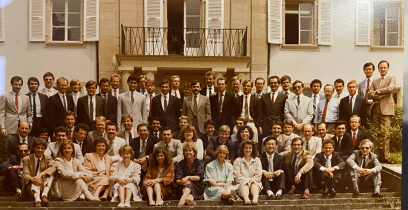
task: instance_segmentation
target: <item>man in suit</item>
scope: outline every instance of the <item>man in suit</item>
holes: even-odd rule
[[[339,154],[343,160],[347,160],[348,157],[352,154],[353,150],[353,144],[351,136],[347,133],[346,132],[346,122],[341,120],[340,120],[335,123],[335,136],[332,137],[332,139],[335,143],[335,151],[339,153]]]
[[[232,85],[233,91],[234,98],[235,97],[237,97],[242,95],[243,93],[240,89],[241,83],[241,79],[237,76],[235,76],[231,78]]]
[[[206,149],[206,155],[204,158],[204,164],[206,165],[216,158],[214,158],[214,152],[216,151],[217,147],[221,145],[225,145],[228,149],[229,153],[229,160],[232,164],[233,163],[235,159],[234,148],[234,144],[229,138],[230,133],[230,129],[228,126],[224,125],[219,128],[219,136],[211,138]]]
[[[26,122],[22,121],[18,123],[17,134],[12,134],[14,135],[9,134],[7,137],[6,142],[5,152],[3,153],[6,158],[11,156],[12,155],[17,155],[18,145],[24,143],[28,145],[28,149],[31,150],[32,142],[33,142],[35,138],[30,136],[28,136],[30,130],[30,126],[31,125]]]
[[[313,126],[310,124],[306,124],[303,128],[302,132],[304,137],[302,140],[303,142],[303,148],[308,151],[309,151],[312,156],[312,158],[314,158],[316,154],[320,153],[322,149],[322,142],[321,138],[314,136],[313,137],[314,131]]]
[[[68,133],[66,128],[61,126],[60,126],[56,128],[54,132],[56,141],[49,143],[47,148],[46,149],[44,154],[50,156],[55,159],[59,150],[60,145],[61,145],[64,140],[67,140]],[[84,158],[82,154],[80,146],[78,144],[74,144],[74,147],[76,158],[77,159],[82,163],[84,162]]]
[[[142,123],[138,125],[137,130],[139,137],[138,137],[131,139],[130,143],[129,144],[133,149],[134,150],[133,161],[141,166],[141,180],[143,180],[146,174],[148,166],[148,160],[149,156],[153,151],[155,143],[157,143],[155,140],[150,137],[149,133],[150,133],[149,127],[146,123]],[[142,185],[142,181],[139,185],[140,186]]]
[[[302,137],[302,129],[305,124],[310,124],[312,121],[314,113],[313,107],[313,103],[312,99],[303,95],[304,84],[301,81],[297,80],[293,84],[294,94],[289,95],[289,96],[285,103],[284,114],[285,119],[291,119],[294,124],[294,133]]]
[[[74,144],[75,143],[79,145],[83,156],[85,156],[86,153],[91,153],[93,150],[93,146],[91,141],[87,137],[89,130],[88,126],[85,124],[80,123],[75,126],[75,136],[72,140]]]
[[[277,148],[276,153],[283,155],[291,151],[291,141],[290,137],[287,136],[282,134],[282,130],[283,126],[282,122],[278,121],[274,121],[271,131],[272,134],[270,135],[273,136],[277,141]],[[261,146],[263,145],[263,141],[262,144],[260,141],[259,145]],[[264,148],[259,149],[263,152],[264,150]],[[263,139],[263,140],[264,141],[266,138]]]
[[[146,88],[147,92],[146,97],[146,105],[148,113],[148,121],[151,122],[152,116],[152,103],[153,99],[156,95],[155,91],[156,87],[156,83],[155,80],[150,80],[148,79],[146,83]],[[180,107],[181,109],[181,105],[180,103]]]
[[[312,173],[308,173],[313,167],[313,161],[312,157],[308,151],[302,149],[302,140],[299,136],[291,140],[291,151],[286,154],[285,153],[284,169],[286,185],[290,189],[287,194],[294,194],[296,190],[303,190],[303,194],[302,199],[310,199],[310,194],[309,189],[311,188],[312,180]]]
[[[137,137],[138,136],[138,132],[136,132],[133,128],[133,117],[127,114],[122,116],[121,122],[123,126],[124,130],[123,130],[116,135],[119,137],[125,139],[126,143],[126,145],[130,145],[130,140]]]
[[[346,163],[340,156],[337,152],[334,151],[335,145],[333,140],[329,139],[329,140],[324,141],[323,148],[323,152],[317,153],[314,159],[314,169],[319,173],[314,174],[314,179],[324,185],[324,190],[322,193],[323,196],[329,195],[333,196],[337,195],[335,189],[341,178],[342,171],[345,167]]]
[[[146,88],[147,76],[145,75],[139,75],[138,77],[137,84],[138,82],[138,87],[137,91],[143,95],[145,95],[146,97],[147,92]]]
[[[257,77],[254,83],[255,83],[256,93],[255,91],[254,96],[260,99],[263,94],[263,90],[265,83],[265,79],[262,77]]]
[[[327,131],[326,124],[324,123],[320,123],[320,125],[319,123],[317,127],[318,135],[316,135],[322,139],[322,144],[324,140],[330,139],[335,135],[331,134],[328,134]]]
[[[160,84],[161,94],[153,98],[152,103],[151,110],[152,108],[152,117],[158,117],[160,120],[160,124],[163,126],[168,126],[172,128],[170,129],[176,130],[177,128],[178,118],[179,118],[181,113],[180,112],[181,106],[180,106],[178,98],[169,94],[169,82],[167,79],[163,79]]]
[[[251,128],[254,133],[253,140],[256,142],[258,139],[258,128],[260,129],[261,125],[260,121],[262,116],[262,105],[260,100],[251,94],[251,90],[253,84],[251,80],[244,80],[242,84],[243,90],[243,95],[234,98],[234,103],[233,107],[234,111],[233,113],[234,119],[233,117],[233,122],[240,117],[244,118],[248,121],[247,126],[251,127]]]
[[[262,126],[259,130],[261,135],[269,137],[273,122],[277,120],[283,122],[284,118],[284,110],[286,99],[289,97],[285,94],[278,92],[280,81],[278,76],[271,76],[268,81],[268,83],[271,89],[271,92],[263,95],[261,99],[262,103],[261,108],[262,106],[262,121],[261,119]]]
[[[104,115],[110,123],[111,122],[117,123],[117,98],[109,94],[110,81],[106,78],[102,78],[99,83],[99,88],[100,92],[97,95],[101,97],[105,100],[105,113]]]
[[[157,141],[161,140],[161,137],[160,132],[161,126],[159,118],[155,117],[157,118],[152,118],[150,125],[151,129],[150,136],[154,138],[156,138]]]
[[[288,98],[292,96],[293,94],[290,90],[292,84],[291,81],[291,77],[287,75],[285,75],[280,78],[280,81],[282,88],[281,94],[282,93],[288,96]]]
[[[30,92],[25,95],[29,96],[32,114],[33,123],[32,124],[32,128],[29,135],[32,136],[36,136],[39,134],[39,130],[42,128],[46,128],[48,126],[47,107],[48,98],[47,96],[43,94],[38,92],[38,89],[40,84],[38,79],[34,77],[29,77],[27,83]]]
[[[368,93],[373,81],[377,79],[377,78],[374,77],[373,74],[375,70],[375,66],[372,62],[368,62],[364,64],[363,69],[364,73],[366,78],[358,84],[358,95],[364,98],[367,106],[366,107],[366,115],[367,117],[370,116],[370,109],[371,105],[373,102],[373,100],[368,98]]]
[[[0,165],[0,169],[4,174],[5,176],[3,182],[3,187],[6,191],[11,192],[15,192],[14,197],[19,197],[21,194],[22,182],[23,158],[29,155],[30,151],[27,144],[23,143],[22,143],[18,145],[18,150],[16,151],[18,155],[10,155],[12,156],[6,158],[4,162]]]
[[[115,123],[111,122],[110,122],[106,124],[106,127],[107,141],[110,148],[109,149],[107,152],[108,155],[112,157],[112,161],[115,162],[122,160],[122,158],[119,154],[119,150],[121,146],[126,145],[126,143],[124,139],[116,136],[117,132],[117,127]]]
[[[162,139],[162,140],[155,144],[154,147],[155,148],[161,147],[165,148],[173,159],[173,164],[174,164],[184,159],[182,146],[184,145],[179,141],[181,140],[173,139],[173,133],[172,129],[168,126],[163,126],[160,131]]]
[[[342,91],[344,90],[344,80],[340,79],[336,79],[334,83],[334,86],[336,91],[333,95],[332,98],[339,100],[340,100],[348,95],[346,91]]]
[[[281,199],[282,193],[285,189],[285,175],[283,169],[283,164],[285,159],[283,155],[275,153],[277,146],[277,141],[275,137],[270,136],[265,139],[263,143],[265,148],[265,152],[260,155],[260,158],[262,166],[262,177],[261,179],[263,188],[263,192],[267,194],[269,199]],[[276,194],[275,196],[274,191]]]
[[[72,96],[66,94],[66,92],[68,84],[68,80],[63,77],[61,77],[57,79],[58,94],[54,94],[54,95],[50,97],[49,96],[47,108],[48,106],[49,126],[50,136],[53,136],[51,135],[57,126],[64,126],[65,112],[66,110],[74,111],[74,102]]]
[[[346,121],[347,126],[346,127],[347,130],[350,130],[350,126],[349,121],[351,116],[356,115],[360,117],[361,117],[363,125],[366,125],[366,109],[367,111],[365,100],[363,97],[357,95],[357,83],[355,80],[351,80],[347,85],[349,96],[345,97],[344,98],[340,100],[339,109],[339,119],[345,121]]]
[[[370,135],[364,130],[363,129],[359,129],[361,123],[360,119],[362,118],[358,117],[360,116],[354,115],[350,118],[350,125],[351,129],[348,133],[352,136],[353,144],[353,148],[354,150],[358,150],[359,148],[360,142],[365,139],[370,139]]]
[[[77,108],[78,118],[78,122],[86,124],[90,129],[91,131],[95,130],[95,118],[99,116],[104,116],[105,118],[106,101],[101,97],[95,94],[97,86],[96,82],[92,80],[91,80],[86,83],[86,86],[87,96],[81,97],[78,101]]]
[[[334,89],[333,85],[327,84],[326,84],[324,88],[325,99],[319,102],[315,112],[314,122],[315,124],[324,123],[326,124],[327,132],[327,133],[332,134],[334,134],[334,123],[337,122],[338,118],[338,108],[340,103],[339,100],[332,98],[333,92],[334,94]]]
[[[218,77],[217,82],[218,92],[214,95],[210,95],[211,110],[212,116],[211,114],[212,120],[216,123],[215,128],[217,131],[221,125],[227,125],[231,127],[229,128],[233,128],[234,123],[233,116],[233,109],[232,109],[234,100],[234,96],[231,94],[226,92],[227,82],[226,78],[224,77]]]
[[[210,71],[209,71],[205,73],[206,84],[208,84],[203,88],[201,89],[200,94],[205,96],[208,97],[212,96],[213,95],[220,90],[218,88],[214,86],[214,82],[215,78],[214,72]]]
[[[388,61],[383,60],[379,62],[378,67],[381,77],[373,82],[368,93],[368,98],[373,100],[371,107],[371,120],[372,124],[375,128],[379,130],[381,126],[391,126],[391,119],[394,114],[394,102],[392,94],[396,84],[396,80],[395,76],[391,76],[387,75],[389,69],[389,65]],[[393,164],[390,158],[390,139],[388,135],[384,135],[379,137],[376,142],[378,142],[375,152],[379,158],[380,162],[385,162]]]
[[[78,79],[72,79],[70,82],[70,88],[72,92],[67,95],[71,95],[73,97],[74,105],[74,112],[77,113],[77,105],[78,99],[86,95],[80,92],[80,83]]]
[[[170,79],[171,90],[170,93],[173,96],[177,97],[179,100],[180,104],[183,104],[184,98],[184,92],[180,92],[179,90],[180,82],[180,77],[177,75],[172,75]]]
[[[49,203],[48,194],[52,184],[53,180],[53,176],[56,170],[54,163],[53,158],[45,154],[47,146],[47,142],[43,139],[34,139],[33,146],[34,154],[32,154],[23,158],[22,185],[22,190],[21,197],[25,197],[27,194],[34,197],[35,203],[34,207],[41,207],[41,203]],[[65,129],[61,126],[62,130]]]
[[[106,126],[107,122],[106,123],[106,118],[102,116],[100,116],[95,119],[95,124],[96,130],[90,131],[87,136],[87,137],[92,143],[95,139],[99,138],[103,138],[107,139],[107,135],[105,131]]]
[[[56,94],[58,91],[54,88],[52,86],[55,79],[53,74],[51,72],[47,72],[43,75],[43,79],[45,87],[40,90],[40,93],[47,95],[48,98]]]
[[[370,140],[366,139],[360,142],[360,150],[356,150],[347,160],[346,162],[349,167],[352,168],[351,173],[351,178],[353,186],[353,194],[358,196],[359,192],[359,187],[363,188],[367,188],[374,185],[374,192],[373,197],[382,197],[382,194],[380,193],[381,179],[381,173],[382,167],[376,155],[370,151],[373,149],[373,144]]]
[[[3,136],[7,136],[9,134],[16,134],[19,121],[24,121],[32,124],[32,112],[30,104],[30,100],[28,96],[21,94],[20,90],[21,90],[23,83],[23,79],[19,76],[15,76],[11,78],[10,83],[12,87],[12,91],[0,97],[0,131]]]
[[[183,102],[182,111],[182,115],[186,115],[189,119],[189,123],[194,126],[198,134],[199,135],[200,135],[205,132],[204,125],[206,121],[211,119],[211,109],[210,102],[209,98],[199,93],[201,89],[201,84],[199,81],[195,80],[191,83],[193,95],[186,97],[186,98]]]
[[[148,114],[146,106],[146,97],[142,94],[136,91],[137,87],[137,77],[133,74],[128,77],[127,82],[129,87],[129,91],[119,95],[118,99],[117,108],[117,119],[118,127],[121,127],[120,123],[122,115],[128,114],[132,116],[134,120],[133,125],[134,130],[136,130],[138,124],[143,123],[147,123]]]
[[[310,84],[310,86],[312,93],[309,97],[312,98],[313,103],[313,107],[314,111],[315,113],[315,111],[320,100],[321,100],[325,99],[324,94],[320,94],[320,92],[322,85],[321,81],[318,79],[314,79]]]
[[[176,139],[180,139],[180,137],[181,131],[189,125],[189,118],[187,116],[181,115],[179,118],[179,126],[177,130],[173,132],[173,137]]]
[[[201,135],[200,139],[203,141],[203,145],[204,151],[207,148],[209,141],[212,138],[218,136],[218,132],[216,130],[215,132],[215,127],[216,123],[212,120],[209,120],[204,124],[205,128],[205,133]]]
[[[111,89],[108,92],[109,95],[112,96],[113,96],[118,100],[119,95],[125,92],[126,91],[122,91],[124,90],[119,89],[121,78],[122,77],[118,74],[112,74],[110,80]]]
[[[65,112],[65,118],[64,123],[65,121],[65,126],[68,132],[67,139],[71,140],[72,139],[75,137],[75,126],[74,126],[76,122],[76,114],[73,112],[68,110],[68,111]]]

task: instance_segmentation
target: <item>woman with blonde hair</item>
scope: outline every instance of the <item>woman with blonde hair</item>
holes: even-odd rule
[[[56,169],[58,173],[54,173],[54,181],[51,192],[54,197],[60,198],[65,201],[73,201],[77,199],[84,200],[86,199],[90,201],[98,201],[99,199],[95,198],[92,194],[88,189],[88,184],[89,186],[93,177],[91,172],[86,170],[85,168],[79,160],[75,158],[75,148],[73,142],[70,140],[64,140],[61,144],[57,153],[56,158],[54,161]]]
[[[180,134],[180,140],[182,143],[186,142],[190,142],[194,143],[197,149],[197,159],[202,160],[203,158],[204,149],[203,146],[203,142],[202,140],[198,138],[198,135],[194,126],[190,125],[189,125],[182,129],[182,130]]]
[[[133,148],[128,145],[124,145],[120,147],[119,152],[118,152],[122,159],[119,161],[113,164],[111,168],[112,172],[111,180],[114,182],[113,189],[113,194],[112,201],[117,201],[119,196],[119,202],[118,207],[130,207],[130,201],[133,194],[133,201],[142,201],[139,195],[138,185],[140,181],[141,167],[140,165],[132,161],[131,162],[131,158],[134,154]]]

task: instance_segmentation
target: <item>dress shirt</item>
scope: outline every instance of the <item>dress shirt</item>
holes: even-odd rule
[[[354,110],[355,100],[356,100],[357,94],[356,94],[352,96],[349,95],[348,98],[349,96],[349,102],[351,99],[351,97],[353,97],[352,100],[352,110]]]
[[[273,155],[269,155],[267,152],[266,154],[268,162],[268,171],[269,173],[273,173],[274,171],[274,169],[271,169],[269,166],[271,165],[270,161],[272,161],[272,166],[273,164],[274,153],[271,154]],[[273,177],[272,179],[268,179],[269,181],[273,181]]]
[[[356,131],[351,130],[351,134],[352,138],[353,136],[354,131],[356,134],[356,139],[358,134],[359,129],[356,130]]]
[[[323,154],[324,158],[324,162],[326,162],[326,158],[328,157],[329,159],[330,167],[332,167],[331,164],[332,154],[328,156],[324,155]],[[323,166],[322,166],[318,169],[321,171],[323,171],[327,168]],[[341,169],[337,166],[335,166],[333,167],[337,170]]]
[[[125,137],[126,145],[129,145],[129,140],[130,142],[129,136],[129,132],[131,133],[133,139],[134,137],[135,139],[134,130],[133,132],[133,127],[132,127],[131,131],[127,131],[125,129]]]
[[[200,93],[198,93],[197,96],[197,111],[198,113],[199,103]],[[194,107],[194,96],[196,95],[192,94],[192,107]]]
[[[64,106],[64,97],[65,99],[65,107],[66,105],[65,109],[68,110],[68,108],[67,95],[65,94],[61,94],[60,92],[56,93],[59,95],[61,101],[63,106]]]
[[[68,171],[74,172],[72,164],[73,164],[73,159],[72,157],[70,161],[67,161],[64,156],[63,159],[65,163],[67,166]]]
[[[140,145],[139,154],[141,154],[142,153],[143,141],[145,142],[145,147],[147,147],[147,145],[148,137],[144,140],[140,138]],[[150,154],[145,154],[146,156]]]
[[[88,107],[91,108],[90,106],[90,102],[92,98],[93,105],[92,110],[93,108],[93,115],[91,121],[94,121],[96,118],[96,99],[95,95],[91,96],[88,95]]]
[[[101,173],[104,173],[106,170],[104,157],[101,157],[103,158],[98,157],[99,171],[97,172]]]
[[[221,94],[223,94],[223,99],[222,97],[223,101],[222,99],[221,110],[222,113],[222,107],[225,100],[225,96],[226,92],[224,91],[223,93],[219,92],[218,93],[218,101],[219,103]],[[219,104],[218,102],[217,106],[218,108],[218,104]]]
[[[226,144],[228,140],[227,140],[224,142],[222,142],[219,140],[220,145],[225,145]]]
[[[152,96],[152,100],[155,96],[155,93],[151,94],[147,93],[146,96],[146,103],[147,111],[149,114],[150,108],[150,94]]]
[[[208,97],[212,96],[209,94],[209,90],[210,90],[209,88],[211,88],[211,92],[212,95],[215,91],[215,89],[214,85],[211,86],[207,86],[206,92],[206,96]]]
[[[259,99],[261,97],[263,93],[259,93],[259,94],[258,93],[254,93],[254,96],[258,98],[258,95],[259,95]]]
[[[341,146],[343,136],[339,137],[336,136],[336,137],[338,144],[339,149]]]
[[[34,155],[35,159],[34,171],[37,167],[37,165],[40,160],[41,162],[41,160],[43,156],[40,158],[36,158],[38,157]],[[39,174],[40,172],[41,174],[41,163],[39,168],[38,166],[38,171],[35,172],[35,176]]]
[[[180,98],[181,98],[181,95],[179,90],[178,89],[175,91],[172,89],[171,91],[171,95],[175,96],[175,92],[178,92],[177,93],[177,97]]]
[[[340,95],[340,96],[338,100],[340,100],[345,97],[349,95],[348,94],[344,89]],[[332,97],[333,99],[337,99],[338,94],[337,93],[336,91],[335,91]]]
[[[80,92],[75,93],[73,92],[72,91],[72,95],[75,105],[77,105],[77,102],[80,95]]]
[[[13,104],[15,102],[15,98],[16,94],[17,94],[19,109],[18,111],[20,111],[20,110],[22,106],[22,100],[21,93],[16,93],[13,91],[10,92],[10,93],[13,97],[12,102],[13,100]]]
[[[30,97],[32,109],[31,110],[32,112],[32,116],[35,117],[42,117],[41,106],[41,102],[37,91],[36,93],[30,92]],[[34,108],[36,111],[36,116],[33,116],[34,112]],[[34,107],[34,101],[33,101],[34,99],[36,103],[36,107]],[[35,98],[34,96],[35,93]],[[19,103],[20,105],[20,102]]]
[[[27,136],[24,138],[19,135],[20,144],[23,143],[23,139],[25,139],[25,143],[28,144],[28,136]]]
[[[20,162],[19,166],[23,167],[23,158],[20,158]],[[20,178],[21,176],[22,178],[22,170],[18,170],[17,172]]]
[[[270,94],[271,102],[272,100],[272,96],[274,92],[274,100],[272,101],[276,102],[277,97],[279,93],[279,91],[273,92],[271,90]]]
[[[160,131],[152,131],[153,136],[158,137],[156,138],[160,139]],[[157,133],[157,134],[156,135],[156,133]]]
[[[161,94],[161,103],[163,111],[165,111],[164,104],[164,97],[166,97],[166,101],[167,105],[166,105],[168,108],[169,100],[169,93],[165,95]],[[194,97],[193,99],[193,106],[194,104]],[[197,103],[198,101],[198,96],[197,98]]]
[[[147,90],[142,88],[140,88],[139,91],[140,93],[146,96],[147,92]]]
[[[312,94],[311,99],[312,97],[312,101],[313,101],[315,96],[316,96],[316,102],[315,100],[316,103],[314,104],[316,108],[317,106],[320,101],[320,94],[319,93],[317,94]]]
[[[292,158],[291,162],[292,164],[294,157],[296,159],[295,164],[295,166],[294,166],[296,170],[295,169],[294,174],[297,174],[298,172],[297,167],[298,159],[301,153],[300,151],[298,154],[294,154],[293,158]],[[304,174],[303,170],[301,170],[302,174]]]
[[[363,81],[365,81],[364,86],[363,94],[364,98],[366,94],[366,91],[368,79],[370,80],[369,89],[371,86],[373,81],[373,77],[369,77],[371,78],[367,78]],[[372,104],[373,100],[374,99],[368,99],[368,104]]]
[[[235,97],[243,95],[243,93],[240,89],[238,93],[234,92],[233,95],[234,93],[234,97]]]
[[[325,122],[328,123],[335,123],[338,119],[338,113],[340,101],[338,100],[336,100],[330,99],[328,105],[326,114],[326,118]],[[327,100],[325,97],[325,99],[320,101],[316,109],[315,117],[314,122],[316,124],[320,123],[322,119],[321,118],[323,114],[324,108]]]
[[[250,106],[251,94],[249,94],[247,95],[243,95],[243,101],[242,105],[243,104],[241,113],[241,117],[245,118],[246,117],[245,114],[245,102],[246,98],[245,100],[246,96],[247,96],[248,110],[248,114],[249,120],[253,120],[253,119],[250,113]]]
[[[45,87],[43,88],[42,88],[40,92],[46,95],[48,96],[46,97],[50,97],[54,95],[58,92],[55,88],[52,87],[49,89]]]
[[[74,129],[75,127],[74,126],[71,128],[66,127],[67,129],[68,134],[67,137],[68,139],[69,134],[70,129],[71,131],[71,138],[75,137],[74,136],[74,131],[75,133]]]
[[[367,165],[367,161],[368,155],[367,156],[363,156],[362,154],[362,158],[361,165],[359,166],[356,164],[351,168],[355,169],[357,167],[362,167],[362,165],[364,161],[364,158]],[[374,168],[376,167],[372,168],[373,169],[373,173],[377,173],[377,170]]]
[[[118,99],[119,94],[120,96],[119,89],[120,88],[116,89],[112,88],[111,91],[112,89],[112,96],[115,96],[115,92],[116,90],[117,97],[116,98]]]

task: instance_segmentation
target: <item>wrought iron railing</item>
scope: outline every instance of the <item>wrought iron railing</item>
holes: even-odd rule
[[[196,28],[165,28],[143,27],[127,27],[121,26],[122,31],[121,44],[121,54],[126,55],[169,55],[192,56],[227,56],[238,57],[247,55],[247,29],[218,29]]]

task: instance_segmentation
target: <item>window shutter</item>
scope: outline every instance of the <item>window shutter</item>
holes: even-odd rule
[[[144,20],[146,29],[145,30],[145,55],[163,55],[168,50],[164,48],[163,40],[165,36],[164,37],[163,22],[163,4],[162,0],[144,0],[145,10],[145,16]]]
[[[371,12],[370,5],[370,0],[358,0],[360,1],[356,1],[356,45],[361,45],[365,46],[370,44],[370,10]]]
[[[98,41],[99,39],[99,0],[84,0],[84,30],[83,28],[84,34],[84,41]]]
[[[272,44],[282,44],[282,0],[268,0],[268,42]]]
[[[45,0],[29,0],[29,41],[45,41]]]
[[[318,4],[318,24],[319,22],[318,29],[318,44],[321,45],[332,45],[333,40],[332,31],[332,22],[333,0],[320,0]]]
[[[0,2],[0,41],[5,41],[5,17],[4,8],[2,4],[2,2]]]
[[[224,33],[223,32],[224,20],[223,15],[224,17],[224,0],[206,0],[206,38],[207,42],[206,47],[206,56],[223,56],[223,37]]]

